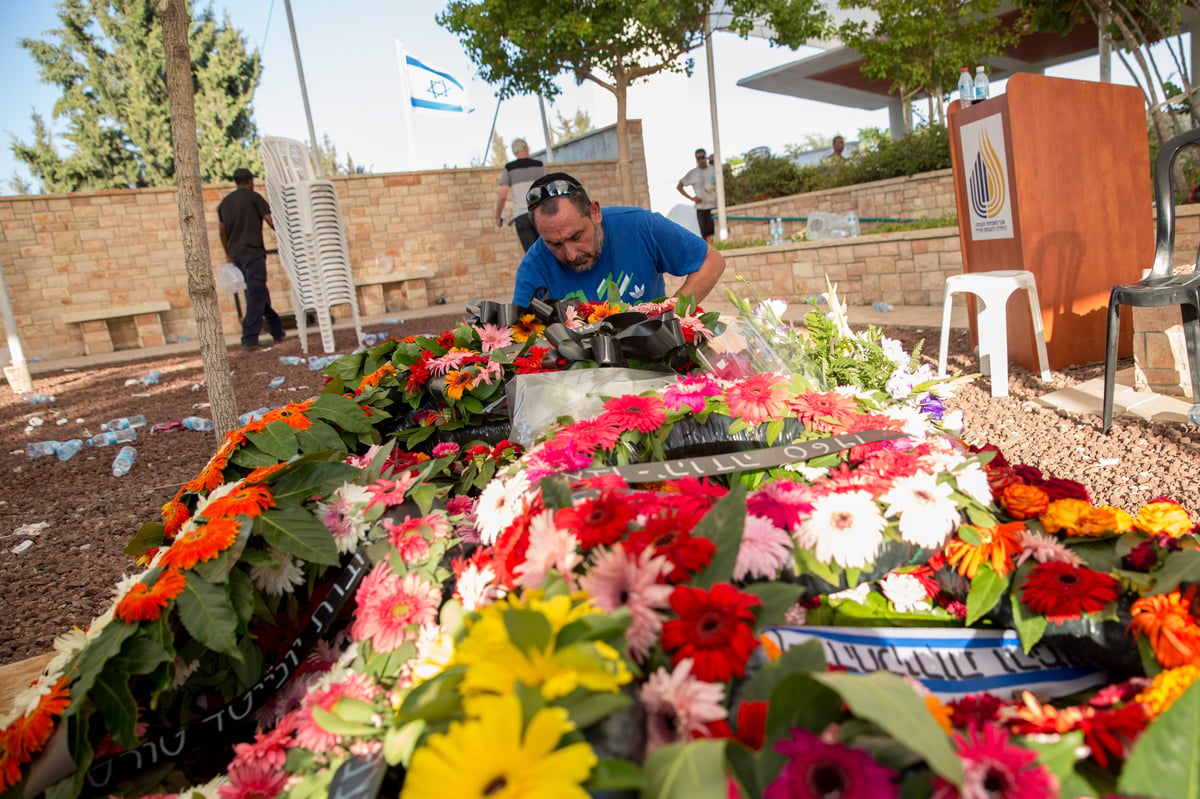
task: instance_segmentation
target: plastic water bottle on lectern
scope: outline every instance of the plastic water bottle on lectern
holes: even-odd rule
[[[989,99],[989,80],[984,66],[977,66],[974,81],[974,102],[980,102]]]
[[[971,105],[974,95],[974,84],[968,67],[963,67],[960,72],[960,76],[958,82],[958,91],[960,104],[963,108]]]

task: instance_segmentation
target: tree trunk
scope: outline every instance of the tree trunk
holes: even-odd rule
[[[623,78],[616,78],[614,95],[616,99],[617,111],[616,132],[618,139],[618,174],[623,205],[636,205],[633,185],[631,157],[628,134],[627,103],[627,92],[628,84]]]
[[[188,274],[188,289],[196,322],[202,360],[218,442],[237,425],[237,409],[211,265],[203,203],[188,36],[191,20],[186,0],[158,0],[158,9],[161,16],[179,211],[185,261]]]

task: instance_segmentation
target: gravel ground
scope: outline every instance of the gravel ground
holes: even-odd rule
[[[109,468],[117,447],[87,448],[66,463],[53,458],[28,459],[23,450],[28,442],[49,439],[65,440],[97,433],[102,422],[115,417],[144,414],[150,425],[194,414],[208,415],[199,353],[84,370],[55,372],[35,378],[36,390],[58,396],[52,405],[23,405],[4,382],[0,388],[0,533],[0,616],[11,620],[0,628],[0,665],[47,652],[55,636],[75,625],[85,626],[109,604],[113,586],[133,565],[122,549],[141,523],[158,519],[158,508],[205,463],[217,445],[213,434],[187,431],[151,434],[146,427],[138,433],[136,463],[127,477],[113,477]],[[1033,401],[1037,396],[1096,377],[1103,369],[1094,365],[1055,372],[1050,387],[1016,365],[1010,377],[1010,397],[993,399],[986,379],[962,388],[950,406],[964,411],[967,438],[973,443],[997,443],[1012,462],[1035,465],[1048,474],[1077,480],[1089,487],[1094,502],[1134,510],[1157,496],[1172,497],[1200,515],[1200,432],[1194,427],[1118,418],[1111,435],[1103,435],[1099,417],[1047,409]],[[322,380],[304,366],[281,366],[279,355],[302,355],[299,341],[291,339],[266,352],[229,352],[240,411],[308,398],[317,392]],[[937,329],[889,327],[884,332],[910,348],[921,338],[930,344],[925,351],[936,356]],[[956,331],[951,340],[950,366],[969,372],[976,368],[964,330]],[[392,331],[398,334],[439,331],[455,325],[459,313],[417,320]],[[353,344],[353,330],[337,331],[338,352],[348,352]],[[162,373],[158,385],[126,385],[154,369]],[[275,375],[287,378],[281,387],[271,390],[267,384]],[[30,428],[35,416],[45,423]]]

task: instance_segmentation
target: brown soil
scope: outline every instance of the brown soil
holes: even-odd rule
[[[190,415],[208,416],[206,391],[198,352],[186,355],[77,371],[59,371],[35,378],[36,391],[57,395],[54,404],[33,406],[21,403],[5,382],[0,389],[0,536],[0,619],[0,665],[47,652],[55,636],[75,625],[85,626],[109,604],[115,582],[135,567],[122,550],[141,523],[158,519],[158,508],[201,468],[216,447],[215,434],[189,431],[151,434],[148,427],[139,430],[136,465],[126,477],[113,477],[109,467],[118,447],[86,448],[69,461],[26,457],[27,442],[88,437],[110,418],[143,414],[151,425]],[[1197,428],[1119,418],[1111,435],[1101,434],[1099,417],[1058,412],[1035,404],[1034,397],[1099,375],[1103,370],[1094,365],[1053,373],[1053,387],[1046,387],[1024,370],[1014,366],[1008,398],[992,399],[987,379],[962,388],[950,407],[964,410],[968,440],[998,444],[1012,462],[1034,464],[1048,474],[1079,480],[1091,490],[1094,502],[1132,510],[1156,496],[1173,497],[1194,513],[1200,512],[1200,463]],[[246,353],[233,347],[229,354],[239,412],[307,398],[319,390],[323,379],[306,367],[279,364],[280,355],[302,355],[299,341],[292,338],[269,351]],[[418,320],[393,328],[395,334],[437,332],[452,326],[460,317],[458,313]],[[910,348],[921,338],[927,341],[926,352],[936,357],[937,329],[894,328],[884,331]],[[951,367],[975,371],[965,333],[957,330],[951,341]],[[157,386],[124,385],[154,368],[162,374]],[[337,331],[338,352],[347,352],[353,347],[353,331]],[[268,383],[274,375],[287,378],[282,387],[270,390]],[[31,418],[40,417],[45,423],[26,432]],[[319,336],[310,336],[314,351],[320,351]],[[33,544],[14,554],[27,539]]]

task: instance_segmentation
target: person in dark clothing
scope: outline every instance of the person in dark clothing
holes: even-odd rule
[[[513,142],[512,149],[517,158],[504,166],[500,179],[500,191],[497,199],[495,215],[497,227],[503,224],[503,210],[510,193],[512,197],[512,219],[511,224],[515,226],[523,250],[527,252],[538,238],[538,234],[534,227],[526,206],[525,196],[532,182],[546,174],[543,162],[530,158],[528,146],[524,139],[518,139]]]
[[[280,317],[272,308],[267,284],[266,255],[261,226],[264,221],[275,230],[267,201],[254,190],[254,176],[248,169],[240,168],[233,173],[236,190],[224,198],[218,206],[220,240],[228,258],[243,274],[246,285],[245,295],[246,307],[242,322],[241,348],[248,351],[270,349],[270,344],[261,344],[258,339],[265,321],[274,341],[279,342],[286,338]]]

